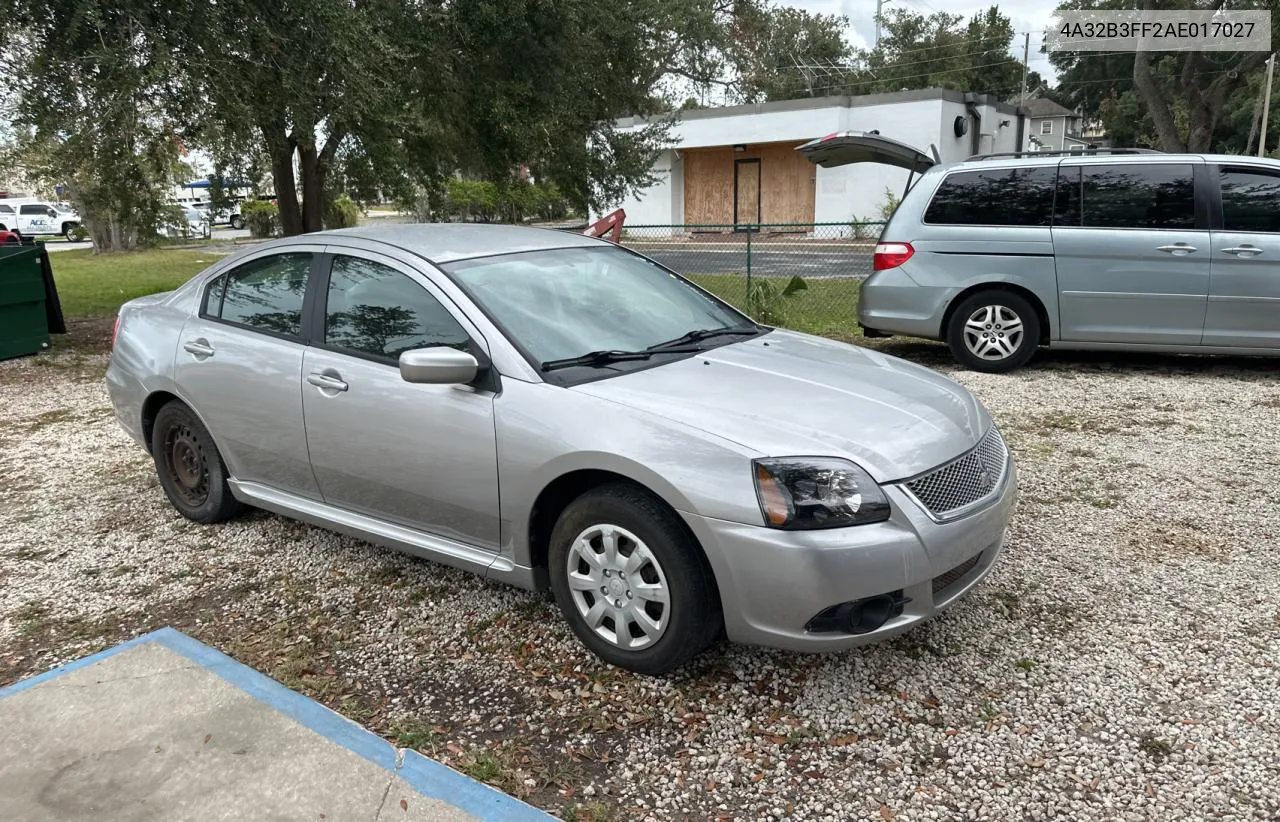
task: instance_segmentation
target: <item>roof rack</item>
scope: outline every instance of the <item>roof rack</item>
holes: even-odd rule
[[[1125,148],[1098,147],[1076,150],[1021,151],[984,154],[971,156],[967,160],[982,160],[998,158],[1006,158],[1066,155],[1086,155],[1104,152],[1110,154],[1162,154],[1159,150],[1144,148]]]

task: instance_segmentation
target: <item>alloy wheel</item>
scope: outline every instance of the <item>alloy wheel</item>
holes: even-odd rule
[[[590,630],[620,650],[634,651],[646,648],[660,640],[670,623],[671,593],[663,570],[654,555],[641,539],[628,530],[609,524],[589,526],[576,537],[568,551],[567,564],[568,587],[576,609]]]

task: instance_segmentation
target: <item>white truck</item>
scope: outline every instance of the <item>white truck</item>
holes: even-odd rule
[[[8,230],[19,234],[24,237],[61,235],[72,241],[81,222],[80,216],[68,208],[33,199],[0,201],[0,230]]]

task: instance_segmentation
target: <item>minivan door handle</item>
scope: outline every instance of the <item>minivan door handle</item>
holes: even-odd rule
[[[343,392],[348,390],[348,384],[337,375],[318,372],[313,372],[307,376],[307,383],[326,391]]]
[[[1220,249],[1223,253],[1230,254],[1235,256],[1248,258],[1260,255],[1262,253],[1262,249],[1249,245],[1238,246]]]
[[[213,356],[215,352],[212,346],[203,337],[198,339],[188,341],[183,344],[183,349],[187,352],[193,355],[198,359],[205,359]]]
[[[1159,246],[1156,250],[1169,253],[1175,256],[1184,256],[1196,251],[1196,248],[1185,243],[1180,242],[1170,245]]]

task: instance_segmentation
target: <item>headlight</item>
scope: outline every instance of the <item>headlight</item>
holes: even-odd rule
[[[762,459],[753,461],[753,470],[758,498],[765,521],[769,527],[791,530],[821,529],[857,525],[887,520],[890,515],[889,503],[879,485],[860,467],[844,459],[797,457]]]

